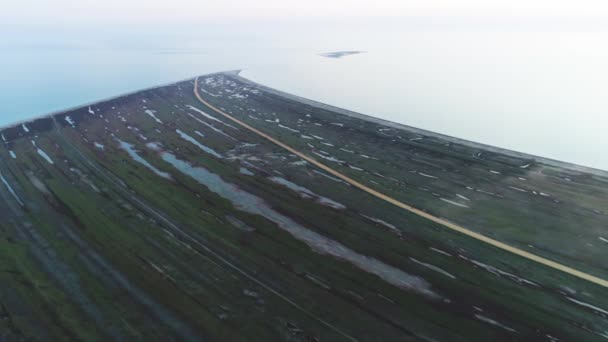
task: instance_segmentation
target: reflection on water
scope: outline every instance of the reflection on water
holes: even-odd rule
[[[407,273],[399,269],[386,264],[379,260],[358,253],[352,250],[338,242],[312,231],[273,209],[262,199],[241,189],[236,185],[226,182],[219,176],[202,167],[196,167],[185,161],[179,159],[174,155],[168,152],[161,152],[161,158],[183,173],[189,176],[223,198],[229,201],[238,209],[253,214],[262,216],[273,222],[279,227],[307,245],[313,250],[318,253],[332,256],[350,263],[362,270],[378,276],[385,281],[395,286],[413,291],[437,300],[440,296],[431,290],[431,285],[424,279]]]

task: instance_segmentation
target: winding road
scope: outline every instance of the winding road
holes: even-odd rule
[[[375,190],[333,169],[311,157],[299,151],[263,132],[228,114],[211,104],[202,98],[199,93],[199,78],[197,77],[194,83],[194,94],[199,101],[204,105],[217,113],[261,137],[299,157],[322,170],[340,179],[365,192],[405,210],[455,231],[500,249],[559,271],[563,272],[598,285],[603,287],[608,288],[608,280],[603,279],[567,266],[534,254],[491,238],[420,210]]]

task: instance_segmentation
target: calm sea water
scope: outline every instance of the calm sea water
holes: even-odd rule
[[[1,43],[2,89],[0,93],[0,126],[130,91],[222,70],[244,69],[243,76],[266,85],[319,101],[401,123],[492,145],[608,170],[608,100],[606,82],[608,75],[606,33],[518,32],[495,30],[431,30],[395,24],[374,26],[358,23],[347,25],[252,25],[245,27],[229,25],[172,28],[169,32],[155,28],[140,29],[136,32],[82,32],[68,31],[19,33]],[[319,53],[341,50],[363,50],[367,53],[337,59],[322,58]]]

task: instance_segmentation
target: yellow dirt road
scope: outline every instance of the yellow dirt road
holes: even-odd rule
[[[354,186],[374,196],[417,215],[439,224],[445,227],[511,253],[563,272],[599,285],[608,288],[608,281],[542,257],[528,252],[483,235],[435,216],[429,214],[377,191],[333,169],[325,165],[263,132],[239,120],[210,104],[201,97],[198,90],[198,84],[199,78],[195,78],[194,93],[199,101],[212,110],[239,125],[305,160],[313,165]]]

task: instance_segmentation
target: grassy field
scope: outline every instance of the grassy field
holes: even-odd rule
[[[298,158],[213,114],[193,97],[193,80],[142,92],[2,130],[0,202],[0,274],[0,340],[78,340],[349,341],[478,341],[497,340],[546,341],[600,341],[608,338],[608,290],[526,260],[444,228],[373,197],[310,166]],[[409,204],[502,241],[607,279],[607,242],[608,178],[473,148],[346,116],[258,89],[234,76],[219,74],[201,78],[201,93],[209,102],[361,182]]]

